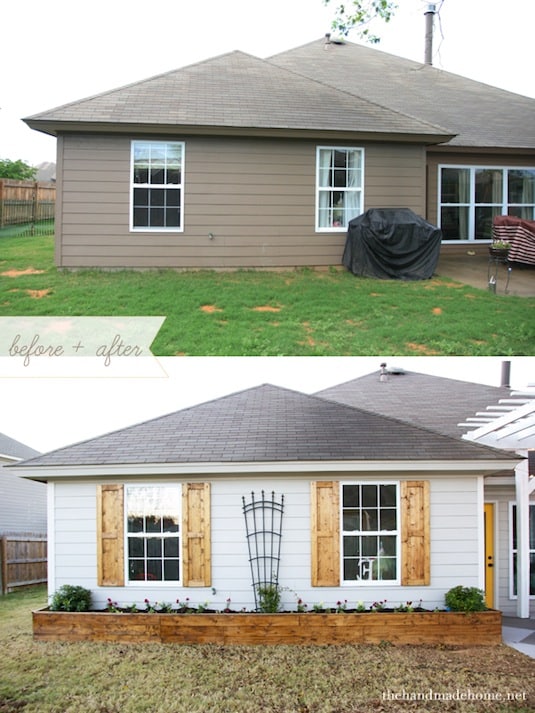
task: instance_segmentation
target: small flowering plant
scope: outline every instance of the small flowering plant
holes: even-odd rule
[[[370,607],[370,610],[378,612],[383,611],[386,609],[387,600],[385,598],[385,600],[373,602]]]
[[[347,599],[342,602],[343,601],[337,601],[336,608],[336,613],[342,613],[346,611],[347,609]]]
[[[111,598],[107,599],[106,609],[108,612],[115,613],[120,613],[121,610],[119,609],[118,604],[117,602],[113,602]]]
[[[412,601],[408,601],[404,604],[400,603],[399,606],[394,608],[395,613],[396,612],[413,612],[414,610],[413,603]]]
[[[506,251],[510,249],[511,245],[512,244],[508,241],[502,240],[493,240],[491,244],[491,248],[495,250],[501,250]]]
[[[144,602],[145,604],[145,611],[148,613],[156,613],[157,611],[157,602],[153,604],[152,604],[148,598],[145,598]]]
[[[298,598],[297,603],[297,612],[304,613],[307,611],[307,604],[303,602],[302,598]]]
[[[186,598],[184,602],[182,602],[177,597],[176,602],[176,609],[177,613],[187,613],[189,610],[189,598]]]

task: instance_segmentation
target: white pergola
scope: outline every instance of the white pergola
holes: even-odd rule
[[[497,405],[488,406],[486,411],[477,413],[458,426],[469,429],[462,438],[505,450],[510,450],[525,458],[515,469],[515,482],[517,525],[517,617],[529,619],[530,599],[529,509],[531,496],[535,489],[535,387],[530,386],[525,390],[512,392],[510,398],[500,400]]]

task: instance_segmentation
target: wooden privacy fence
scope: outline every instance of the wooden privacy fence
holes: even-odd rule
[[[3,594],[17,587],[47,583],[47,536],[40,534],[7,534],[0,537],[0,557],[1,589]]]
[[[52,220],[54,216],[56,193],[56,187],[54,183],[48,182],[26,181],[0,178],[0,228],[7,226],[38,222],[44,220]]]

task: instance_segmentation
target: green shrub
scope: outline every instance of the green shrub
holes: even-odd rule
[[[475,587],[464,587],[460,585],[449,590],[445,596],[445,601],[446,605],[451,611],[472,612],[483,611],[487,609],[484,598],[484,591]]]
[[[76,612],[89,611],[91,604],[91,591],[77,585],[63,585],[54,593],[52,599],[50,607],[52,611],[61,611]]]
[[[269,583],[271,584],[260,585],[257,590],[258,598],[258,610],[263,613],[275,613],[279,611],[281,602],[281,592],[279,586],[274,583]]]

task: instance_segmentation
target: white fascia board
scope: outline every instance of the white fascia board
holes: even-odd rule
[[[23,459],[22,458],[11,456],[6,454],[0,453],[0,461],[7,461],[10,463],[15,463],[19,462]]]
[[[505,459],[476,461],[347,461],[339,462],[335,461],[243,462],[231,462],[165,463],[121,464],[81,466],[62,466],[20,467],[20,476],[35,480],[52,481],[67,478],[80,478],[168,476],[180,476],[211,475],[226,476],[271,474],[276,475],[322,473],[374,472],[389,473],[432,473],[455,476],[464,474],[485,475],[506,471],[512,471],[520,460]]]

